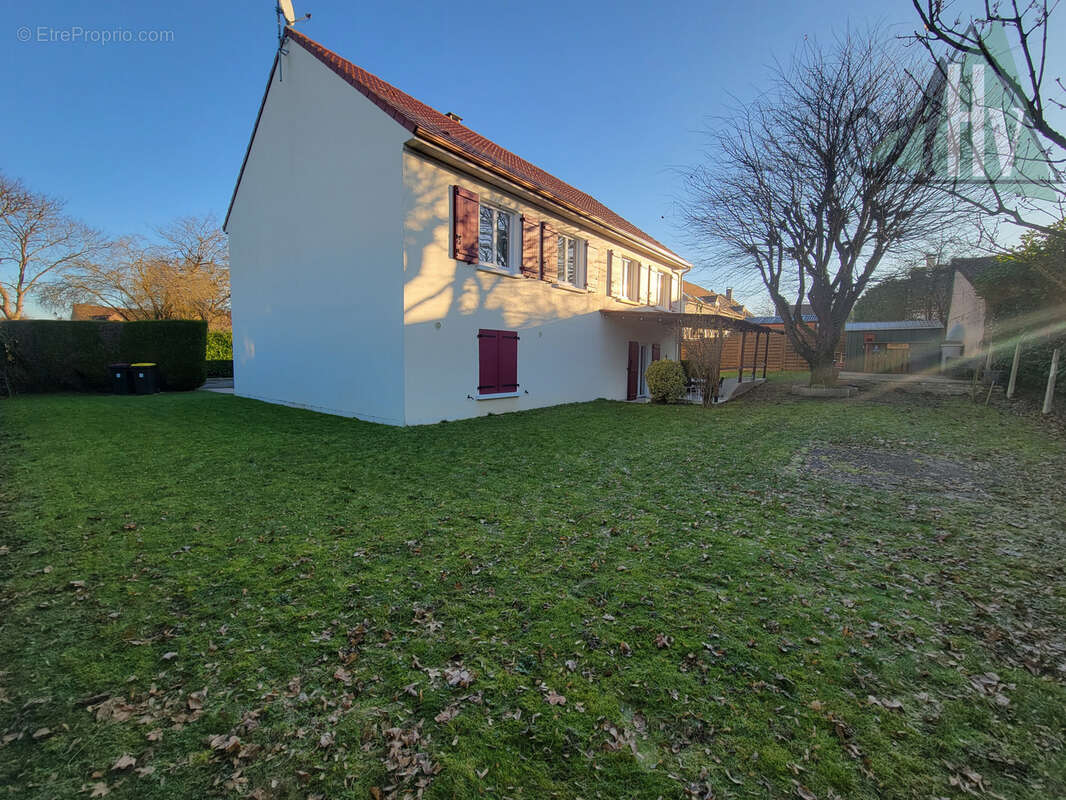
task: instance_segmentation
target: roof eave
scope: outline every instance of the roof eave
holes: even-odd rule
[[[409,146],[439,158],[442,151],[463,162],[488,172],[512,186],[517,186],[529,193],[578,218],[584,223],[608,232],[614,237],[630,243],[663,261],[667,262],[679,271],[685,273],[693,268],[692,264],[675,253],[609,224],[570,203],[531,183],[518,179],[511,173],[499,167],[490,160],[477,157],[443,137],[437,135],[417,125],[414,131],[416,137],[406,142]]]

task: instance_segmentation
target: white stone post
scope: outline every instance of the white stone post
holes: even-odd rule
[[[1021,339],[1019,338],[1015,347],[1006,395],[1007,399],[1011,399],[1015,393],[1016,380],[1020,362],[1021,346]]]
[[[1060,355],[1061,349],[1056,347],[1053,352],[1042,412],[1044,414],[1048,414],[1051,412]]]

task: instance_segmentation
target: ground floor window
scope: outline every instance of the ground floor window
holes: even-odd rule
[[[482,329],[477,333],[478,351],[478,363],[477,394],[479,398],[516,394],[519,387],[517,377],[518,333],[513,331]]]

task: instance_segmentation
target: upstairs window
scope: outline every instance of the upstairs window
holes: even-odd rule
[[[584,271],[582,243],[572,237],[557,235],[557,278],[559,283],[581,288],[586,286]]]
[[[625,258],[619,259],[622,282],[622,297],[635,302],[639,301],[640,291],[640,263],[633,260]]]
[[[481,204],[479,208],[478,251],[479,264],[512,271],[514,267],[512,231],[514,227],[514,215],[510,212],[489,205]]]

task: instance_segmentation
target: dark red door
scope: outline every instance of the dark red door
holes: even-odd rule
[[[628,341],[627,389],[627,400],[635,400],[637,396],[639,372],[640,347],[639,342],[633,341]]]

